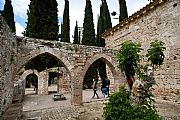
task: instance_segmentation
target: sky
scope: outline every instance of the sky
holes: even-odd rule
[[[16,35],[21,36],[22,36],[22,32],[23,32],[26,26],[27,18],[27,14],[28,6],[30,2],[30,0],[12,0],[13,9],[15,18],[16,28]],[[85,4],[86,0],[69,0],[70,27],[70,36],[71,42],[73,38],[72,37],[74,33],[74,29],[75,27],[76,21],[78,21],[78,25],[79,27],[83,27],[84,13],[85,8]],[[147,0],[126,0],[126,3],[129,17],[131,15],[145,6],[150,2]],[[92,8],[93,12],[94,26],[95,30],[97,26],[97,19],[98,15],[100,12],[100,8],[101,0],[91,0]],[[110,13],[111,13],[115,10],[118,14],[119,12],[119,4],[118,0],[106,0],[107,2]],[[59,25],[61,24],[62,20],[63,13],[64,9],[64,0],[57,0],[58,4],[58,13]],[[112,25],[114,26],[118,24],[118,19],[112,19],[115,18],[115,17],[111,16],[112,20]],[[0,10],[3,10],[5,0],[0,0]],[[117,17],[119,16],[115,16]]]

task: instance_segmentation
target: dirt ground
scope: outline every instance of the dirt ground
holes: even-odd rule
[[[84,112],[80,113],[80,114],[77,120],[104,120],[103,115],[102,117],[103,113],[103,107],[105,107],[105,103],[108,102],[104,100],[102,101],[97,101],[86,103],[83,104]],[[157,112],[158,110],[159,115],[163,116],[163,120],[180,120],[180,104],[178,104],[174,102],[162,100],[158,99],[160,100],[156,100],[155,106],[157,107]]]

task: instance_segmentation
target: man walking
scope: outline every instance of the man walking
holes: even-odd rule
[[[109,91],[110,81],[106,76],[106,82],[107,92],[108,98],[109,96]]]
[[[93,82],[93,89],[94,93],[92,98],[96,97],[94,96],[96,95],[99,100],[99,97],[97,93],[97,89],[98,77],[96,77],[98,76],[94,77]]]

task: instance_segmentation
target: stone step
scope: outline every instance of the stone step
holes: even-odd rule
[[[13,104],[6,110],[2,116],[2,120],[19,120],[22,115],[22,109],[23,111],[22,103],[17,103]]]

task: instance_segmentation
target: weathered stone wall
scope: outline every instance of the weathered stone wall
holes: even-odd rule
[[[0,117],[2,114],[7,108],[12,101],[13,97],[13,91],[14,87],[13,84],[15,67],[16,57],[16,40],[14,36],[10,31],[10,30],[5,21],[2,17],[0,14]]]
[[[137,41],[141,42],[145,52],[141,53],[144,55],[149,47],[151,41],[156,39],[159,40],[163,41],[165,44],[166,49],[165,54],[165,62],[163,66],[155,71],[155,78],[157,82],[158,86],[154,87],[154,91],[156,95],[161,97],[165,97],[168,99],[177,99],[180,95],[179,90],[180,92],[180,41],[179,43],[180,35],[180,4],[179,0],[169,0],[159,4],[158,6],[148,5],[140,11],[136,13],[132,16],[125,22],[122,25],[120,24],[113,28],[111,30],[109,35],[105,36],[106,42],[106,47],[109,48],[119,49],[120,48],[120,44],[125,40],[130,40]],[[149,10],[145,9],[148,8]]]
[[[111,70],[114,82],[112,82],[117,89],[120,82],[122,83],[123,79],[119,78],[121,77],[120,71],[117,68],[116,55],[117,51],[115,50],[102,47],[90,46],[89,46],[67,43],[56,41],[51,41],[39,39],[29,38],[23,37],[19,37],[17,38],[18,44],[18,60],[17,67],[18,71],[21,71],[25,64],[35,57],[42,54],[47,54],[51,55],[65,66],[62,66],[65,68],[68,75],[68,81],[62,84],[63,85],[69,85],[65,87],[69,87],[72,94],[72,102],[76,104],[81,104],[82,100],[82,91],[83,81],[85,74],[88,69],[96,60],[100,59],[104,61],[108,66]],[[43,89],[42,85],[41,87],[41,91]]]

